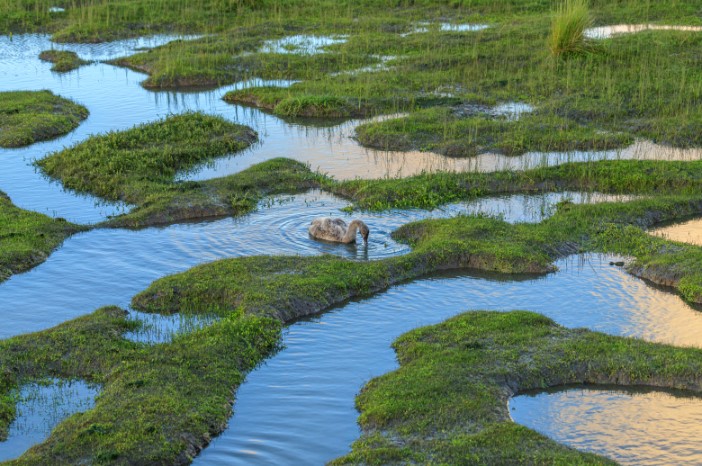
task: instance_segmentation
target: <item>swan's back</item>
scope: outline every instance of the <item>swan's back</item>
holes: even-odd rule
[[[348,227],[345,221],[341,218],[322,217],[313,220],[308,230],[310,235],[315,238],[330,241],[341,242],[345,235]]]

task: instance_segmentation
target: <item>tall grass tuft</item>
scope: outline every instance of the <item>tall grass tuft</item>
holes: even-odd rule
[[[549,38],[549,48],[554,56],[564,56],[586,52],[589,48],[588,42],[584,34],[586,29],[592,25],[592,20],[586,0],[564,0],[558,7],[552,21],[551,34]]]

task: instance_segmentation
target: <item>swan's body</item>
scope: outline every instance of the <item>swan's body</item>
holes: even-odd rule
[[[313,220],[309,228],[309,233],[313,238],[332,242],[348,243],[352,243],[356,242],[357,233],[360,232],[366,244],[369,234],[369,230],[365,223],[359,220],[353,220],[347,225],[345,221],[339,218],[323,217]]]

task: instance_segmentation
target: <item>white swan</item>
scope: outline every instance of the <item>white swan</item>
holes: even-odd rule
[[[332,242],[351,243],[356,242],[356,234],[360,231],[364,241],[367,244],[369,232],[367,225],[363,222],[359,220],[354,220],[347,226],[346,222],[340,218],[322,217],[313,220],[308,230],[311,237],[318,239]]]

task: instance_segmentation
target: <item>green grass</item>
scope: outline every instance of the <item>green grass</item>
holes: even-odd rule
[[[175,222],[191,219],[240,214],[255,209],[258,200],[266,194],[295,191],[318,184],[319,176],[313,174],[304,165],[288,160],[271,160],[229,177],[203,182],[174,182],[175,174],[219,156],[245,149],[257,140],[257,135],[250,128],[231,123],[221,118],[197,113],[187,113],[122,131],[92,137],[77,145],[52,154],[36,163],[48,175],[61,180],[66,187],[81,192],[88,192],[112,201],[120,200],[136,206],[134,210],[107,223],[108,226],[128,226],[132,227]]]
[[[85,227],[73,224],[62,219],[53,219],[41,214],[27,211],[14,206],[10,200],[4,193],[0,192],[0,282],[6,280],[10,275],[26,271],[44,261],[52,251],[60,245],[65,238],[78,231],[82,231]]]
[[[54,64],[51,69],[52,71],[61,72],[66,72],[74,70],[85,64],[90,62],[80,59],[76,53],[71,51],[47,50],[40,53],[39,58],[44,61],[50,62]]]
[[[139,204],[144,202],[148,196],[173,189],[173,179],[178,170],[185,170],[215,157],[245,149],[257,140],[257,134],[249,128],[231,123],[220,117],[207,116],[201,113],[188,113],[181,115],[172,116],[157,122],[140,125],[129,130],[94,136],[75,146],[53,153],[36,163],[50,176],[60,179],[66,187],[81,192],[89,192],[108,200]]]
[[[231,412],[233,390],[243,381],[244,375],[277,348],[281,327],[277,321],[251,316],[231,316],[194,333],[178,337],[171,343],[150,346],[131,342],[121,337],[124,332],[135,328],[136,324],[125,319],[126,312],[114,307],[108,307],[45,331],[0,341],[0,437],[15,414],[14,404],[2,397],[21,384],[47,377],[70,379],[78,378],[101,384],[102,390],[94,408],[85,413],[70,417],[54,430],[48,440],[32,448],[17,460],[8,462],[12,465],[49,464],[186,464],[216,434],[222,431]]]
[[[362,145],[383,150],[407,151],[412,150],[430,151],[454,157],[464,157],[486,152],[499,152],[508,155],[519,155],[526,152],[543,152],[589,150],[598,151],[626,147],[634,141],[629,134],[602,132],[596,128],[565,117],[553,115],[525,115],[515,122],[503,117],[493,118],[487,116],[461,117],[451,107],[436,107],[411,113],[408,117],[390,119],[385,121],[363,124],[356,128],[357,139]]]
[[[702,351],[648,343],[636,339],[615,337],[580,329],[567,329],[538,314],[522,311],[503,313],[479,311],[462,314],[437,325],[414,330],[398,338],[393,345],[401,366],[398,370],[369,381],[356,399],[363,436],[353,444],[352,452],[331,464],[545,464],[615,464],[608,459],[568,448],[511,421],[507,405],[509,398],[523,391],[575,384],[610,384],[682,389],[699,392]]]
[[[132,306],[143,311],[161,313],[185,312],[189,313],[212,312],[222,315],[237,311],[274,316],[285,321],[320,312],[353,297],[368,295],[402,281],[449,269],[475,269],[505,273],[524,273],[541,274],[554,270],[553,261],[570,254],[590,251],[626,254],[637,258],[634,266],[648,267],[652,264],[676,264],[675,273],[679,279],[678,288],[686,300],[702,303],[702,274],[697,266],[702,258],[702,247],[686,246],[649,236],[643,229],[655,223],[683,218],[702,211],[702,201],[697,197],[661,197],[624,203],[606,203],[594,205],[561,205],[554,216],[538,224],[509,224],[499,219],[482,216],[460,216],[452,219],[428,220],[406,224],[393,233],[393,238],[412,245],[412,252],[403,256],[371,262],[355,262],[331,256],[311,257],[255,257],[227,259],[201,265],[182,273],[160,279],[132,299]],[[622,241],[622,232],[627,232],[626,241]]]
[[[88,110],[84,107],[64,98],[59,97],[48,91],[12,91],[10,92],[0,92],[0,147],[8,148],[26,146],[38,141],[50,139],[65,134],[76,128],[88,115]]]
[[[586,29],[592,26],[593,21],[589,11],[587,0],[563,0],[558,6],[553,18],[551,28],[551,32],[548,43],[551,53],[557,57],[562,57],[575,54],[587,52],[590,47],[584,34]]]

